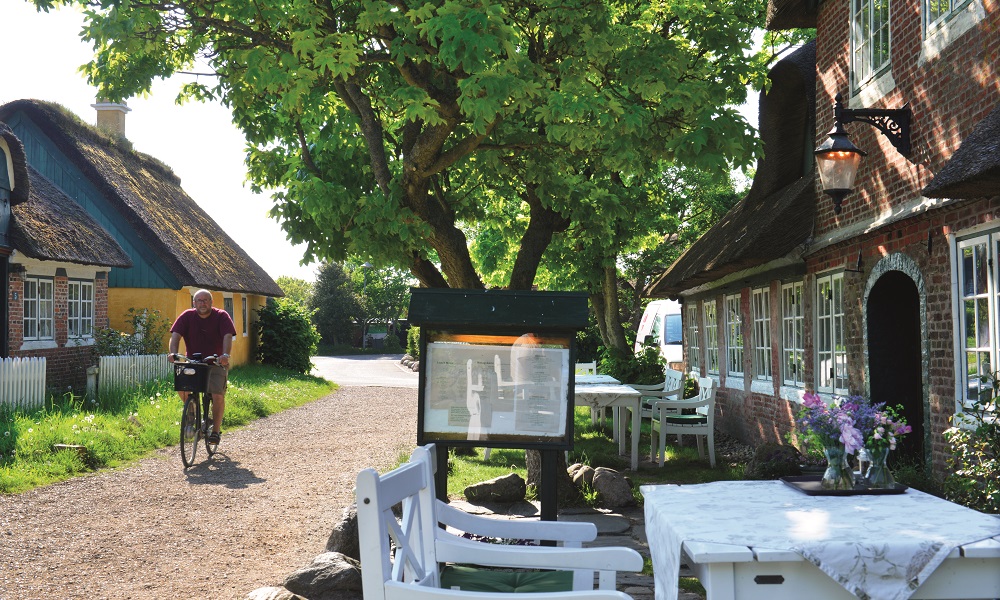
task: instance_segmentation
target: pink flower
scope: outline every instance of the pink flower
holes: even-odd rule
[[[803,395],[803,405],[807,408],[815,408],[825,405],[819,395],[815,393],[808,392]]]
[[[854,452],[864,447],[864,438],[860,431],[853,426],[853,423],[842,423],[840,441],[845,445],[845,451],[849,454],[854,454]]]

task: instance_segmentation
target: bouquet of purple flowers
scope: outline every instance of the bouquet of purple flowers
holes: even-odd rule
[[[885,402],[872,405],[866,397],[856,395],[845,398],[836,398],[829,404],[825,403],[818,394],[810,392],[804,395],[802,407],[797,415],[796,424],[805,433],[814,435],[824,447],[843,444],[846,452],[851,455],[861,448],[872,450],[883,448],[895,449],[899,437],[911,432],[911,428],[900,415],[901,407],[886,407]]]

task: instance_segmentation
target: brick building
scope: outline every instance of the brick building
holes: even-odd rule
[[[952,1],[900,0],[769,0],[768,29],[816,28],[816,39],[778,63],[771,72],[772,86],[760,102],[760,130],[765,150],[751,191],[723,220],[704,235],[659,278],[653,295],[681,298],[684,304],[686,361],[691,369],[720,380],[717,424],[750,442],[784,441],[805,391],[813,390],[828,398],[858,393],[902,407],[913,429],[895,459],[915,461],[940,472],[947,449],[943,434],[958,407],[981,392],[980,376],[992,374],[1000,356],[1000,221],[1000,4],[994,0]],[[867,152],[838,214],[819,181],[814,153],[834,126],[835,96],[843,97],[845,127],[852,143]],[[892,110],[910,108],[909,149],[891,139],[901,118],[871,118],[887,130],[845,118],[863,109]]]

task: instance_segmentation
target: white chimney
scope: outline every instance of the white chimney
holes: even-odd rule
[[[98,128],[116,136],[125,137],[125,115],[132,110],[124,103],[115,103],[103,98],[98,98],[97,103],[90,105],[97,110],[97,119],[96,124]]]

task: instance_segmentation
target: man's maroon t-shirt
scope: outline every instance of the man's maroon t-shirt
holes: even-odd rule
[[[236,335],[235,325],[227,312],[218,308],[212,307],[209,315],[202,319],[194,308],[186,310],[179,315],[171,328],[171,332],[180,334],[185,341],[185,352],[189,355],[199,353],[203,356],[223,354],[223,339],[225,334]]]

